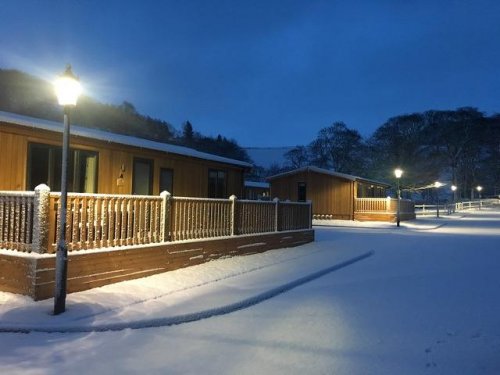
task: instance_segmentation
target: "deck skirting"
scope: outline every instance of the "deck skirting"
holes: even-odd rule
[[[218,238],[164,243],[122,248],[102,249],[98,251],[86,250],[69,252],[68,261],[68,279],[67,286],[68,294],[114,283],[143,277],[203,263],[223,257],[254,254],[274,249],[298,246],[314,241],[314,229],[301,230],[277,232],[251,235],[234,236]],[[55,254],[28,254],[15,251],[4,251],[0,256],[0,290],[31,296],[35,300],[41,300],[53,297],[54,293],[55,263]]]

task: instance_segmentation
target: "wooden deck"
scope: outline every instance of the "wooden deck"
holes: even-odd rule
[[[240,200],[233,196],[229,199],[171,197],[166,191],[159,196],[135,196],[68,193],[66,236],[68,251],[68,293],[199,264],[225,256],[243,255],[303,244],[314,240],[311,218],[311,204],[295,202],[263,202]],[[37,300],[51,297],[54,292],[55,262],[55,244],[61,230],[58,215],[60,193],[49,191],[46,186],[33,192],[0,192],[0,290],[28,295]]]

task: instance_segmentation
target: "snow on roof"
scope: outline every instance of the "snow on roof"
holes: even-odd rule
[[[357,176],[346,174],[325,169],[313,166],[307,166],[300,168],[294,170],[278,174],[267,178],[268,180],[272,180],[281,177],[298,173],[305,172],[313,172],[330,175],[352,181],[356,181],[367,182],[388,187],[391,185],[389,184]]]
[[[202,152],[185,147],[154,141],[136,137],[118,134],[101,130],[75,125],[71,125],[71,135],[72,135],[131,146],[191,157],[201,159],[213,161],[250,168],[254,165],[246,162]],[[0,121],[38,129],[47,130],[62,133],[63,129],[61,123],[0,111]]]
[[[261,188],[268,189],[270,186],[271,185],[267,182],[261,182],[249,181],[245,181],[244,184],[245,187]]]

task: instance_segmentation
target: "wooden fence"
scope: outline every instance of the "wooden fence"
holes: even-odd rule
[[[68,193],[67,206],[66,240],[69,251],[124,246],[134,246],[171,241],[188,240],[305,229],[311,228],[311,203],[285,202],[277,200],[270,202],[262,202],[239,200],[233,196],[229,199],[219,199],[172,197],[166,191],[159,196],[113,195]],[[40,185],[34,192],[0,192],[0,248],[41,253],[55,253],[60,224],[58,209],[60,193],[51,191],[46,185]]]
[[[387,212],[392,213],[397,212],[397,208],[398,200],[393,198],[355,198],[355,212],[363,213],[370,212]],[[400,213],[414,213],[415,210],[413,201],[406,199],[400,199]]]
[[[160,197],[142,196],[128,196],[92,194],[69,193],[67,198],[66,239],[69,250],[95,249],[96,248],[146,244],[161,242],[163,234],[160,228],[162,204]],[[56,240],[59,236],[60,225],[58,207],[61,193],[50,193],[49,208],[50,215],[49,232],[49,239],[52,239],[54,249]]]
[[[475,210],[479,210],[485,207],[489,207],[500,204],[500,199],[478,199],[471,201],[465,201],[453,203],[446,203],[438,205],[436,204],[423,204],[415,205],[416,214],[419,216],[438,216],[438,212],[449,215],[453,213],[458,211]]]
[[[4,192],[0,191],[0,248],[5,248],[23,251],[31,251],[32,243],[32,234],[35,192]]]

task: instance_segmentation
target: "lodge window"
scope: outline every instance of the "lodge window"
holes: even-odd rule
[[[305,202],[306,200],[306,186],[307,186],[305,182],[299,182],[298,185],[298,192],[297,196],[298,196],[297,200],[300,202]]]
[[[133,163],[133,173],[132,190],[132,194],[137,195],[152,195],[153,170],[153,160],[147,159],[138,158],[134,158]]]
[[[226,198],[226,180],[227,180],[225,171],[209,169],[208,174],[208,198]]]
[[[42,183],[46,184],[54,191],[61,191],[62,147],[35,143],[29,143],[28,148],[28,156],[27,183],[29,190],[34,190],[35,187]],[[98,153],[93,151],[74,149],[70,149],[68,157],[68,191],[73,192],[96,193],[97,189],[97,181]]]
[[[386,197],[386,192],[384,187],[369,184],[359,183],[358,182],[357,197],[358,198],[381,198]]]
[[[171,169],[164,168],[160,168],[159,192],[168,191],[172,196],[173,194],[173,170]]]

